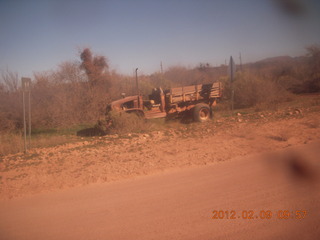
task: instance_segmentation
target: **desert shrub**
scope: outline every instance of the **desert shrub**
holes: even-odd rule
[[[0,112],[0,124],[1,128],[0,129],[0,134],[8,132],[12,132],[16,130],[16,126],[15,121],[16,120],[10,119],[10,114],[8,114],[5,112]]]
[[[104,114],[106,105],[109,100],[107,81],[103,78],[94,78],[94,80],[88,80],[88,76],[84,75],[79,63],[69,62],[65,62],[60,65],[57,71],[40,73],[35,74],[35,79],[33,82],[31,93],[32,101],[32,123],[35,128],[49,128],[64,127],[91,122],[96,122],[100,115]]]
[[[276,84],[275,82],[257,77],[249,74],[244,74],[239,77],[234,83],[234,99],[236,108],[251,107],[259,105],[273,105],[285,100],[289,100],[289,95],[287,91],[282,87]]]
[[[141,117],[134,113],[128,113],[122,112],[110,111],[107,115],[105,119],[101,120],[99,120],[97,125],[96,128],[98,128],[108,134],[119,134],[143,132],[149,129],[149,123],[148,123]]]
[[[3,133],[3,131],[0,135],[0,156],[6,155],[8,154],[17,153],[23,151],[24,145],[22,144],[24,144],[22,136],[20,133],[16,134],[10,133]]]
[[[19,91],[18,86],[18,77],[17,73],[15,73],[8,71],[1,72],[0,79],[0,133],[14,131],[22,126],[22,95]]]

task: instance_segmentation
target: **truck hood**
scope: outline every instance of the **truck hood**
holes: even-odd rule
[[[138,98],[138,95],[134,95],[136,96],[130,96],[114,101],[110,103],[110,106],[112,110],[116,109],[120,109],[122,104],[136,99]]]

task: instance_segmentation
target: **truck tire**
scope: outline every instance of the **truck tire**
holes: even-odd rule
[[[198,103],[193,109],[193,117],[194,121],[199,122],[204,122],[210,119],[211,115],[211,110],[209,106],[209,105],[202,103]]]

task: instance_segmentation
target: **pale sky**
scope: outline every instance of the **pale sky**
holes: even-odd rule
[[[0,70],[7,70],[17,72],[19,76],[32,77],[34,72],[38,72],[56,69],[59,64],[65,61],[79,60],[78,50],[89,46],[95,54],[107,56],[111,68],[122,74],[132,74],[134,69],[138,67],[141,73],[149,74],[160,70],[161,60],[165,71],[170,66],[178,65],[193,67],[201,63],[208,63],[214,66],[222,64],[232,55],[237,64],[239,60],[239,55],[241,51],[243,62],[250,62],[260,60],[268,57],[288,55],[297,56],[306,54],[305,47],[314,44],[320,44],[320,1],[314,0],[302,0],[305,10],[303,15],[295,17],[282,12],[274,0],[168,0],[95,0],[91,1],[73,0],[0,0]]]

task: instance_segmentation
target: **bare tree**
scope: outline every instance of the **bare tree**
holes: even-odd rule
[[[79,67],[80,67],[80,63],[77,61],[66,61],[60,64],[58,69],[54,74],[55,81],[66,83],[74,83],[72,84],[83,82],[85,81],[85,75],[81,70]]]
[[[4,84],[3,87],[5,90],[6,91],[10,92],[14,92],[18,90],[19,84],[18,77],[18,73],[14,72],[12,72],[7,69],[7,70],[2,72],[1,74],[1,78]]]

